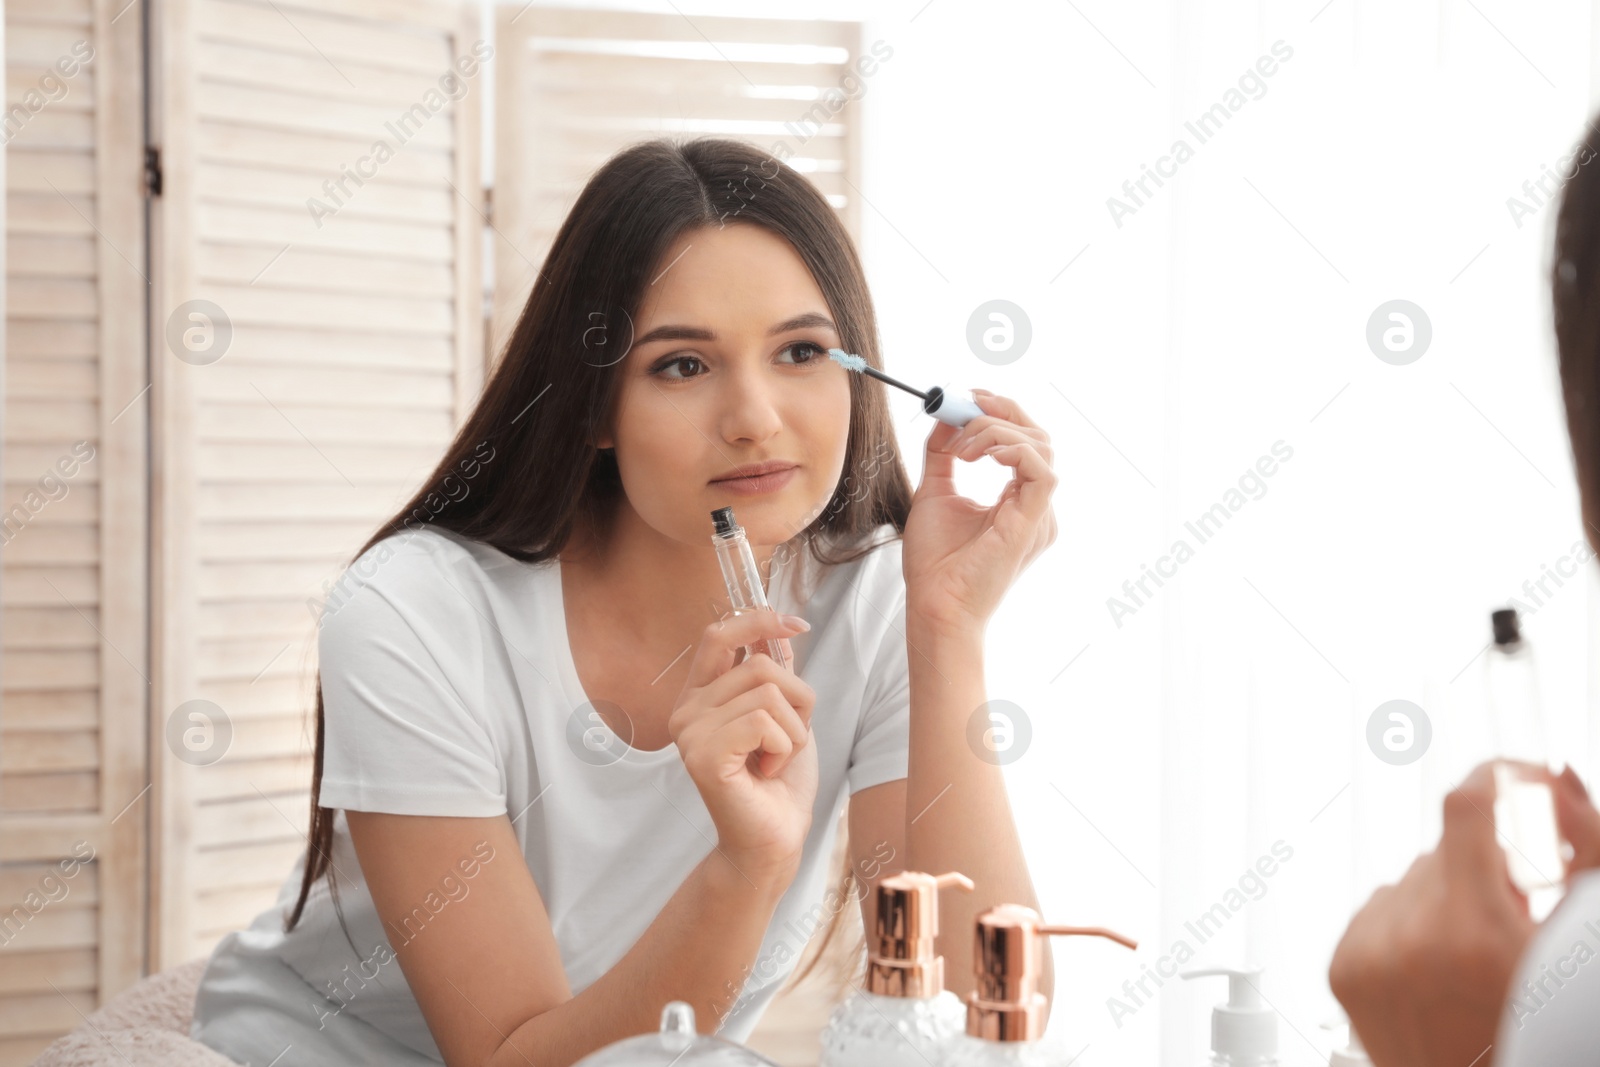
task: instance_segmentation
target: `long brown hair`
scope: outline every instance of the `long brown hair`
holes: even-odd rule
[[[1555,333],[1568,430],[1572,447],[1586,538],[1600,552],[1600,159],[1600,114],[1591,120],[1582,139],[1569,158],[1573,169],[1564,182],[1556,223],[1555,244],[1550,276]]]
[[[573,536],[603,538],[612,506],[623,493],[614,454],[593,444],[614,406],[623,361],[645,289],[672,242],[689,229],[733,222],[759,225],[788,240],[804,261],[825,298],[845,349],[881,369],[876,320],[863,269],[850,237],[823,195],[802,176],[753,145],[726,139],[700,138],[679,143],[662,138],[633,145],[614,156],[590,178],[561,226],[502,356],[470,415],[421,490],[373,534],[351,561],[390,535],[430,524],[492,546],[518,561],[536,563],[555,557]],[[827,507],[789,542],[827,566],[857,559],[873,548],[862,540],[886,522],[903,535],[912,493],[881,387],[867,388],[866,376],[850,374],[851,416],[844,471]],[[339,899],[331,862],[335,810],[319,804],[324,750],[324,706],[318,674],[311,816],[304,878],[285,931],[295,928],[317,879],[327,876],[336,911]],[[830,918],[811,965],[834,936],[848,907],[840,906]],[[840,881],[841,900],[853,899],[854,871],[846,861]]]

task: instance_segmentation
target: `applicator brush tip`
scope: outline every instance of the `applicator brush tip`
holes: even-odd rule
[[[863,357],[847,353],[841,349],[833,348],[828,350],[829,357],[847,369],[860,372],[865,370],[867,363]]]

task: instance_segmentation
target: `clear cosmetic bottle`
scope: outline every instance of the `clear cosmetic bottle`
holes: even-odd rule
[[[1512,882],[1528,896],[1531,917],[1540,921],[1561,897],[1564,867],[1551,787],[1510,762],[1495,763],[1496,799],[1494,817],[1505,850]],[[1496,756],[1549,770],[1550,743],[1537,684],[1536,663],[1531,646],[1522,636],[1517,610],[1508,608],[1492,612],[1493,642],[1486,655],[1486,674],[1490,727]]]
[[[722,507],[710,513],[715,527],[711,538],[721,569],[733,614],[740,615],[757,610],[770,609],[761,576],[743,528],[737,524],[731,507]],[[745,658],[757,652],[764,652],[781,667],[789,667],[780,640],[768,638],[744,648]]]

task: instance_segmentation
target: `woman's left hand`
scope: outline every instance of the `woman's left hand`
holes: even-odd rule
[[[981,631],[1016,577],[1056,538],[1057,525],[1049,500],[1058,480],[1051,466],[1053,455],[1049,437],[1012,399],[975,390],[974,399],[985,414],[959,428],[938,422],[927,438],[923,473],[904,532],[902,563],[910,614],[939,626]],[[1013,478],[993,505],[985,507],[957,493],[952,479],[955,458],[976,462],[988,449],[998,462],[1013,468]]]

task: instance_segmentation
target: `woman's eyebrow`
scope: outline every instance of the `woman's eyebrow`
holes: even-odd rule
[[[711,330],[700,327],[676,325],[664,325],[655,328],[636,340],[633,345],[639,346],[662,340],[678,341],[689,340],[714,341],[717,337]],[[837,333],[837,327],[828,317],[816,312],[806,312],[778,324],[768,331],[769,337],[798,330],[813,328],[827,329]]]
[[[834,323],[824,315],[816,312],[807,312],[778,324],[769,331],[769,336],[810,328],[822,328],[838,332]]]

